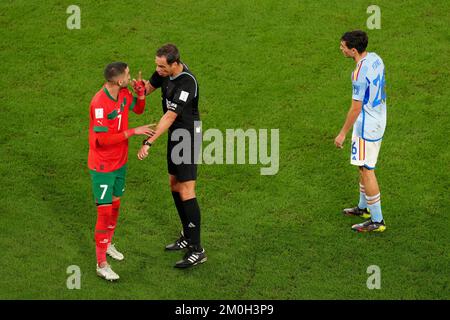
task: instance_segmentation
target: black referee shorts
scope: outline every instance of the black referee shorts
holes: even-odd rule
[[[179,141],[171,141],[172,134],[169,130],[168,138],[167,149],[167,158],[168,174],[175,176],[177,180],[181,182],[193,180],[197,180],[197,164],[194,160],[198,158],[195,156],[194,139],[194,129],[189,129],[191,134],[190,141],[190,161],[187,163],[183,163],[177,164],[173,162],[172,155],[172,151],[175,146],[181,143],[183,138]],[[179,149],[174,152],[182,158],[184,154],[184,150],[179,151]]]

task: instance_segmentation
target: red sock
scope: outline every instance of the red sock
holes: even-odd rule
[[[120,203],[120,199],[119,199],[112,202],[112,211],[109,222],[108,227],[108,238],[110,244],[115,231],[119,214]]]
[[[95,228],[96,253],[97,258],[97,262],[99,266],[104,262],[106,262],[106,254],[108,243],[108,222],[110,218],[112,210],[112,205],[102,205],[97,207],[97,222]]]

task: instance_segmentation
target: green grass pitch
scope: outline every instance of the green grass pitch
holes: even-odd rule
[[[130,2],[92,1],[4,1],[0,3],[1,46],[0,189],[0,299],[449,299],[450,240],[449,113],[449,5],[447,1],[375,1],[381,9],[381,30],[366,30],[368,1],[265,1],[150,1]],[[169,192],[165,158],[165,135],[152,148],[149,158],[142,162],[135,157],[142,139],[131,139],[127,187],[114,243],[126,254],[126,261],[111,263],[122,279],[110,284],[96,276],[93,234],[96,217],[87,165],[88,107],[91,98],[103,83],[103,67],[111,61],[126,61],[135,77],[140,68],[147,78],[154,70],[154,50],[168,41],[178,45],[184,62],[189,65],[199,80],[201,114],[204,128],[280,129],[280,170],[276,176],[260,176],[260,165],[200,165],[197,193],[202,212],[202,236],[209,260],[204,265],[190,270],[177,270],[172,267],[182,254],[163,252],[163,246],[179,234],[178,218]],[[357,170],[348,163],[348,135],[344,150],[335,149],[333,141],[345,118],[351,99],[350,75],[355,63],[341,55],[338,41],[343,32],[360,27],[369,32],[369,51],[376,51],[386,62],[388,125],[380,154],[377,173],[382,193],[383,212],[388,228],[383,234],[354,234],[349,226],[357,220],[342,216],[341,209],[358,201]],[[130,115],[130,126],[158,121],[161,115],[159,92],[151,96],[143,116]],[[73,3],[81,7],[81,30],[66,29],[67,7]],[[67,266],[78,265],[82,273],[80,291],[66,288]],[[381,290],[369,290],[366,284],[370,264],[381,268]]]

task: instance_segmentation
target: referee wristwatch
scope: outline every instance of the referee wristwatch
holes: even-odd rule
[[[143,140],[143,145],[146,145],[150,147],[152,146],[152,143],[151,143],[146,139]]]

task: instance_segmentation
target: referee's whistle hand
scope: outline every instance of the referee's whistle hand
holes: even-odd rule
[[[140,149],[137,155],[139,160],[141,160],[145,159],[148,155],[149,146],[145,145],[143,145]]]

